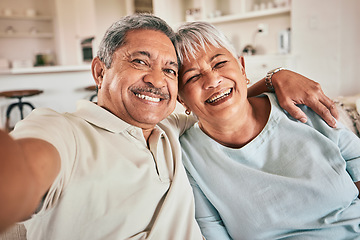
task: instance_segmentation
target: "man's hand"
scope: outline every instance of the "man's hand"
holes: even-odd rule
[[[307,117],[304,112],[299,109],[296,105],[299,104],[303,104],[309,107],[322,117],[330,127],[336,127],[336,122],[334,118],[338,118],[338,112],[333,101],[324,94],[321,88],[320,84],[297,73],[287,70],[283,70],[276,73],[272,76],[272,81],[280,106],[292,116],[302,122],[307,122]]]

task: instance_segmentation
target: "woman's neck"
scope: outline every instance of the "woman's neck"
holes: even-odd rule
[[[242,109],[242,111],[235,114],[229,118],[220,122],[217,124],[212,124],[199,120],[199,126],[203,132],[216,141],[221,144],[228,147],[233,148],[240,148],[244,146],[256,137],[262,130],[265,126],[269,117],[271,108],[269,100],[267,97],[257,97],[253,98],[249,98],[248,104]]]

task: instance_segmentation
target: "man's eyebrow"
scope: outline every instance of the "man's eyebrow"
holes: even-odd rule
[[[151,58],[151,54],[147,51],[137,51],[132,54],[133,56],[140,55],[147,56],[145,57]],[[167,64],[171,65],[177,68],[178,69],[179,67],[177,62],[173,61],[168,61]]]
[[[149,59],[151,58],[151,54],[147,51],[137,51],[133,53],[132,52],[131,56],[135,56],[140,55],[148,57]],[[178,63],[174,61],[169,61],[165,64],[168,64],[172,66],[177,68],[178,70],[179,66]]]
[[[178,63],[173,61],[169,61],[169,65],[171,65],[177,68],[178,70],[179,68],[179,67]]]
[[[146,51],[137,51],[131,54],[132,56],[141,55],[145,56],[149,58],[150,58],[150,53]]]

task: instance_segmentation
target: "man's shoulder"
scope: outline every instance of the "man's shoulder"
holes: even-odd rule
[[[198,120],[193,116],[191,115],[189,116],[185,114],[179,113],[172,113],[172,114],[158,124],[158,126],[166,132],[171,131],[175,132],[179,136],[181,135],[194,124]]]

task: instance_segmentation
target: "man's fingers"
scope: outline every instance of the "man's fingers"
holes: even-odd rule
[[[283,104],[281,104],[281,107],[285,110],[294,118],[304,123],[307,121],[307,117],[303,111],[298,107],[296,105],[294,102],[283,102]]]
[[[310,97],[306,98],[304,102],[304,104],[311,108],[314,111],[322,118],[323,118],[328,125],[334,128],[336,127],[336,122],[335,118],[338,118],[338,112],[336,107],[333,101],[321,92],[321,94],[320,98]]]
[[[335,104],[335,103],[331,105],[330,109],[331,115],[335,117],[337,119],[339,119],[339,113],[337,108]]]
[[[326,108],[328,108],[332,116],[336,118],[337,119],[339,118],[339,114],[335,104],[334,101],[333,101],[329,98],[325,96],[324,95],[325,99],[324,97],[321,101]]]
[[[308,98],[305,104],[318,114],[322,118],[323,118],[326,123],[330,126],[334,128],[336,127],[336,121],[333,117],[338,116],[338,112],[334,103],[330,100],[324,100],[325,104],[318,100],[312,99],[313,98]],[[288,112],[292,117],[304,123],[307,121],[307,117],[303,111],[298,107],[296,105],[297,103],[293,101],[282,101],[281,104],[279,100],[279,102],[282,108]]]
[[[337,114],[337,110],[336,107],[334,108],[331,107],[332,105],[328,107],[322,104],[317,104],[316,107],[312,107],[313,110],[324,119],[326,123],[330,126],[334,128],[336,127],[336,121],[332,112],[331,113],[331,109],[336,110],[336,114]]]

